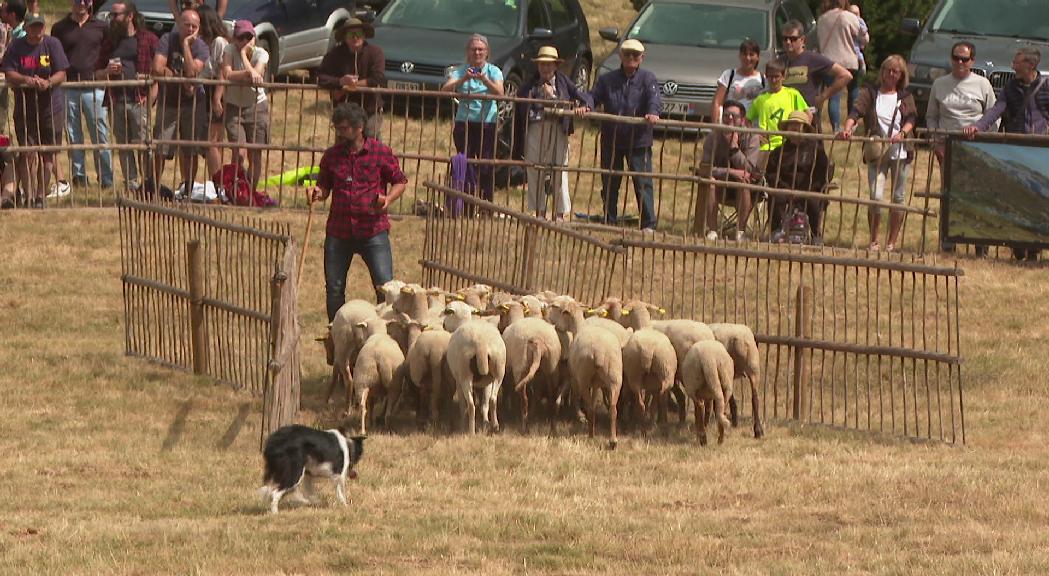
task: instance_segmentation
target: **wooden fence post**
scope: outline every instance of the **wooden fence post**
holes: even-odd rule
[[[812,353],[806,346],[796,345],[794,349],[793,394],[793,419],[801,421],[808,411],[808,367],[806,359]],[[797,290],[795,312],[795,337],[801,339],[807,339],[811,336],[812,316],[812,288],[800,284]]]
[[[271,362],[266,373],[266,380],[263,384],[263,418],[260,443],[264,443],[269,434],[283,424],[282,402],[279,397],[283,392],[278,389],[281,367],[277,362]],[[281,271],[274,275],[271,281],[270,357],[273,361],[280,355],[283,345],[283,315],[281,303],[281,295],[288,276],[286,272]]]
[[[192,240],[187,242],[187,261],[189,285],[192,358],[194,374],[201,375],[206,372],[207,360],[206,355],[207,351],[204,328],[204,313],[203,309],[204,285],[202,257],[199,240]]]
[[[524,238],[521,263],[521,275],[519,285],[528,292],[534,291],[534,262],[536,250],[537,238],[537,229],[534,225],[524,224]]]

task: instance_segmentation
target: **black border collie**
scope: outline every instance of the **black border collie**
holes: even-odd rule
[[[263,451],[265,464],[263,480],[265,484],[258,490],[259,498],[270,501],[270,512],[276,515],[281,498],[291,492],[295,501],[311,505],[313,497],[313,477],[330,477],[335,485],[337,498],[341,504],[346,505],[345,482],[347,477],[355,479],[357,475],[354,468],[362,456],[365,437],[359,436],[348,439],[342,429],[322,430],[300,425],[287,425],[273,432],[266,441]]]

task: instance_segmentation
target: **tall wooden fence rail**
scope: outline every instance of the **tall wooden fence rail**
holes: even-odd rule
[[[533,276],[520,275],[527,253],[524,229],[542,224],[508,209],[496,209],[497,217],[454,217],[434,211],[427,219],[426,246],[422,267],[425,280],[451,289],[479,281],[516,294],[547,289],[573,296],[585,302],[596,302],[607,295],[641,299],[666,307],[670,316],[712,322],[735,322],[750,325],[760,343],[762,372],[759,385],[764,416],[953,443],[965,443],[964,409],[958,320],[960,268],[925,265],[916,257],[874,260],[848,257],[825,250],[819,253],[757,244],[751,250],[686,240],[659,241],[634,234],[613,238],[561,226],[543,226],[532,262]],[[465,196],[444,187],[427,183],[434,206]],[[740,386],[738,392],[746,406],[750,387]],[[556,251],[561,246],[572,246],[570,253]]]
[[[121,197],[117,199],[120,217],[126,353],[166,365],[209,375],[237,389],[264,396],[263,437],[273,429],[294,420],[299,404],[299,373],[296,281],[297,247],[286,224],[268,223],[226,211],[193,206],[172,206],[142,202]]]
[[[530,129],[551,130],[555,123],[517,122],[517,114],[526,102],[549,107],[551,103],[517,98],[369,88],[361,88],[351,99],[363,98],[368,94],[381,94],[386,103],[381,137],[396,152],[409,179],[409,190],[392,209],[400,213],[415,213],[417,201],[426,198],[425,180],[441,180],[448,171],[449,158],[457,152],[452,138],[455,106],[466,98],[482,100],[500,108],[499,122],[492,124],[485,136],[495,136],[495,158],[470,160],[477,166],[494,167],[495,190],[492,202],[518,210],[525,210],[524,167],[533,166],[543,175],[552,173],[553,165],[532,165],[510,156],[510,143],[526,141]],[[116,187],[125,188],[125,170],[115,150],[136,151],[154,157],[158,147],[192,144],[220,149],[223,163],[232,162],[234,149],[257,151],[260,155],[262,190],[287,207],[306,207],[307,173],[319,163],[323,151],[335,141],[330,125],[331,103],[328,91],[309,84],[264,83],[269,103],[270,143],[247,144],[218,141],[155,140],[139,143],[81,144],[74,148],[91,151],[106,148],[112,150]],[[658,123],[651,171],[643,174],[653,177],[655,208],[659,218],[659,229],[681,235],[695,231],[695,217],[710,179],[696,175],[703,147],[702,132],[725,128],[719,125],[664,119]],[[795,136],[819,139],[834,163],[825,198],[829,200],[823,241],[834,246],[865,248],[868,242],[866,212],[870,205],[886,208],[887,204],[870,202],[866,167],[861,161],[860,140],[840,141],[829,135]],[[576,120],[576,132],[570,139],[564,184],[569,192],[574,214],[596,217],[602,213],[601,182],[603,175],[624,176],[619,197],[619,214],[638,215],[632,186],[634,173],[628,169],[614,170],[601,165],[599,129],[608,123],[635,124],[641,120],[594,113]],[[907,215],[899,245],[910,251],[927,251],[936,247],[940,181],[938,167],[925,141],[918,139],[915,159],[909,164],[904,209]],[[152,123],[172,84],[225,82],[167,78],[143,81],[69,83],[70,87],[104,86],[117,89],[159,83],[161,98],[149,117]],[[74,191],[69,197],[49,199],[49,205],[103,204],[112,196],[98,188]],[[181,180],[177,156],[165,166],[160,183],[176,190]],[[61,144],[50,147],[11,147],[11,151],[44,150],[61,151],[59,162],[72,146]],[[763,188],[770,196],[784,195],[784,189]],[[203,182],[207,176],[203,161],[196,180]],[[754,229],[752,237],[767,237],[769,230]],[[97,185],[96,169],[89,159],[91,181]],[[623,225],[638,227],[634,219]],[[124,154],[125,162],[135,155]],[[185,108],[187,103],[170,103]]]

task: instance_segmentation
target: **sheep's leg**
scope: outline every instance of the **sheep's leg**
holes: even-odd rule
[[[718,435],[718,445],[722,444],[724,440],[725,429],[732,426],[726,415],[727,408],[724,396],[719,385],[715,391],[713,402],[714,406],[714,417],[717,421]]]
[[[662,425],[662,431],[664,436],[669,435],[668,424],[668,400],[667,395],[668,391],[664,390],[657,393],[656,396],[658,415],[657,421]]]
[[[482,388],[482,398],[481,402],[482,420],[482,433],[492,433],[492,425],[491,418],[495,411],[494,400],[492,392],[494,384],[490,383]]]
[[[402,397],[403,387],[407,365],[403,363],[393,371],[392,377],[387,386],[387,390],[383,420],[383,426],[386,430],[390,430],[390,418],[397,410]]]
[[[680,382],[676,379],[671,389],[671,392],[674,396],[678,408],[679,424],[683,424],[686,422],[687,412],[687,397]]]
[[[338,367],[333,366],[327,394],[325,400],[325,404],[331,403],[337,385],[343,381],[342,375]]]
[[[435,365],[431,365],[430,371],[429,408],[429,423],[435,432],[438,427],[440,412],[440,404],[443,391],[443,371],[439,362]]]
[[[758,396],[757,385],[754,375],[749,372],[746,376],[750,383],[751,391],[751,397],[754,437],[756,438],[760,438],[764,436],[763,426],[761,420],[760,401]]]
[[[589,425],[589,438],[594,438],[596,430],[596,402],[595,395],[596,391],[589,382],[584,399],[585,405],[586,415]]]
[[[360,413],[359,428],[360,433],[362,436],[367,434],[367,429],[366,422],[367,420],[370,390],[366,388],[362,391],[360,403],[358,408]]]
[[[521,418],[522,432],[527,435],[529,432],[528,414],[529,410],[528,386],[523,386],[519,392],[521,405]]]
[[[469,378],[458,384],[458,388],[460,399],[462,403],[461,409],[465,420],[466,428],[471,436],[476,432],[476,407],[473,395],[473,386],[472,379]]]
[[[432,384],[424,384],[418,386],[418,397],[416,407],[416,423],[418,431],[425,431],[427,423],[433,411],[428,411],[431,404],[432,390]]]
[[[621,391],[621,387],[612,386],[610,392],[610,434],[609,449],[616,449],[618,442],[617,432],[618,418],[618,401]]]
[[[697,438],[701,446],[705,446],[707,442],[706,428],[707,424],[706,407],[705,402],[697,395],[694,400]]]
[[[500,392],[502,384],[502,378],[497,376],[489,386],[491,389],[489,402],[491,415],[490,416],[492,426],[491,430],[493,433],[497,433],[501,431],[501,426],[498,414],[498,403],[500,396]],[[512,395],[507,395],[507,397],[512,398]]]

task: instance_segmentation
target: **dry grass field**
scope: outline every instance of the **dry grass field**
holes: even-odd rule
[[[330,486],[320,487],[326,504],[268,515],[254,496],[262,474],[258,449],[259,402],[210,381],[124,357],[117,213],[114,208],[8,213],[0,217],[0,243],[4,248],[0,300],[0,482],[6,494],[0,506],[0,574],[303,573],[654,573],[1035,574],[1049,571],[1049,518],[1044,375],[1049,348],[1045,321],[1049,269],[989,261],[964,261],[962,324],[968,446],[924,444],[772,421],[762,442],[750,438],[745,424],[729,434],[724,445],[699,448],[684,430],[667,437],[625,435],[617,452],[562,427],[555,436],[521,436],[513,427],[496,437],[435,436],[410,432],[372,434],[347,509],[334,505]],[[321,350],[305,339],[303,422],[323,426],[333,423],[333,411],[320,405],[326,373]],[[307,338],[323,331],[323,298],[317,225],[312,240],[300,305]],[[394,223],[397,275],[417,279],[423,226],[415,219]],[[300,237],[306,224],[302,213],[269,211],[267,217],[289,221]],[[352,271],[355,296],[366,296],[366,272],[358,262]]]
[[[623,435],[615,452],[564,425],[553,435],[521,436],[513,425],[496,437],[438,436],[418,433],[406,422],[396,434],[372,433],[347,508],[337,506],[331,486],[321,484],[322,506],[289,508],[273,518],[255,498],[263,467],[259,453],[260,401],[205,379],[125,357],[117,211],[110,207],[0,213],[0,445],[0,574],[340,574],[344,573],[733,574],[1049,574],[1049,418],[1043,377],[1049,367],[1049,265],[1018,266],[1004,260],[963,260],[961,331],[968,445],[946,446],[774,421],[766,423],[766,439],[754,441],[745,422],[727,436],[725,445],[700,448],[685,429],[668,437]],[[312,337],[324,332],[320,217],[314,224],[300,300],[303,327],[303,423],[328,427],[336,412],[322,403],[328,369]],[[405,218],[394,223],[395,275],[418,280],[423,221]],[[603,25],[625,25],[631,14],[627,1],[583,0],[598,53],[604,44],[595,33]],[[259,215],[288,222],[301,239],[307,219],[302,210],[270,210]],[[369,296],[365,267],[358,261],[351,272],[352,298]]]

